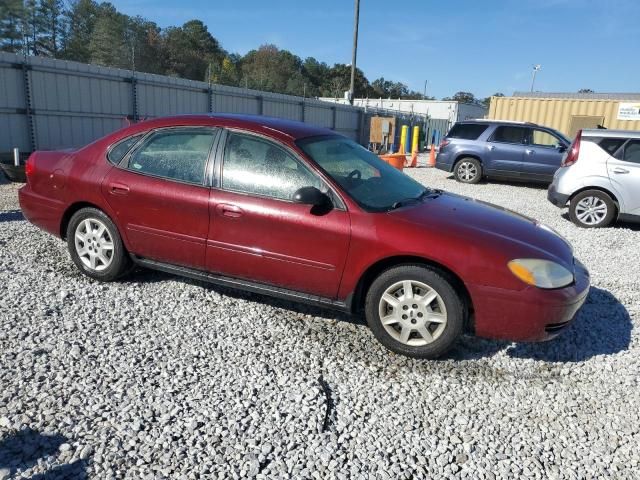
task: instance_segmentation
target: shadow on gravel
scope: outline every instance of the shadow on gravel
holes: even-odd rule
[[[522,343],[508,348],[507,355],[516,358],[529,358],[553,362],[578,362],[587,360],[595,356],[615,354],[628,349],[631,339],[632,324],[629,314],[624,306],[617,298],[607,291],[596,287],[591,287],[590,293],[572,325],[558,337],[548,342],[540,343]]]
[[[514,180],[492,179],[483,178],[480,182],[478,182],[479,185],[496,184],[511,186],[523,187],[528,187],[543,190],[547,190],[549,183],[540,182],[536,182],[528,180],[524,180],[520,181]],[[449,175],[447,178],[448,180],[457,181],[453,175]]]
[[[0,440],[0,470],[7,468],[12,476],[18,471],[30,468],[37,464],[38,460],[50,456],[57,456],[60,446],[68,441],[63,435],[45,435],[30,428],[11,433]],[[36,475],[30,479],[42,479],[64,478],[83,479],[87,478],[86,469],[86,461],[79,460],[72,463],[58,466],[47,472]]]
[[[10,210],[8,211],[1,211],[0,214],[0,223],[9,222],[20,221],[24,220],[24,216],[20,210]]]
[[[635,231],[640,231],[640,222],[628,222],[618,221],[607,228],[618,229],[623,229]],[[563,219],[571,223],[572,223],[568,212],[564,212],[560,215]]]
[[[278,308],[289,310],[293,312],[310,315],[328,320],[336,320],[358,325],[366,323],[362,317],[356,315],[351,316],[341,312],[305,304],[294,302],[273,297],[234,289],[202,281],[158,271],[143,269],[138,269],[121,281],[124,282],[140,282],[147,283],[174,280],[184,283],[200,286],[238,300],[243,300],[256,302]]]

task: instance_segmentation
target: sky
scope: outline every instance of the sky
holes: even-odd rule
[[[427,94],[440,98],[462,91],[469,91],[481,98],[500,92],[506,95],[530,89],[533,64],[541,64],[535,83],[535,91],[574,92],[582,88],[589,88],[597,92],[640,92],[640,0],[405,0],[401,1],[361,0],[357,65],[371,81],[380,77],[405,83],[412,89],[422,92],[427,81]],[[303,58],[310,56],[328,63],[350,63],[353,32],[354,0],[110,0],[119,10],[130,15],[140,15],[164,27],[181,24],[191,19],[201,19],[226,50],[243,54],[266,43],[272,43]]]

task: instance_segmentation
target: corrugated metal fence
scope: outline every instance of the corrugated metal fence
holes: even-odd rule
[[[0,152],[7,152],[16,147],[23,151],[32,151],[36,149],[55,149],[81,146],[138,120],[181,113],[246,113],[291,119],[333,129],[366,145],[368,141],[365,130],[369,115],[362,108],[327,103],[318,100],[205,83],[176,78],[38,57],[26,57],[0,52]]]

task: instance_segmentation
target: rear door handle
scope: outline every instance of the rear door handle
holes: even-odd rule
[[[619,174],[624,174],[629,173],[629,170],[619,167],[615,167],[617,168],[614,168],[613,172]]]
[[[118,195],[126,195],[129,193],[129,189],[128,185],[123,184],[119,183],[113,183],[109,185],[109,191],[111,194]]]
[[[534,151],[530,149],[526,149],[525,152],[527,155],[531,155],[534,154]]]
[[[216,206],[216,210],[220,215],[233,218],[238,218],[242,216],[243,212],[241,208],[234,205],[228,204],[219,204]]]
[[[489,151],[493,151],[495,148],[496,147],[492,145],[488,145],[487,147]]]

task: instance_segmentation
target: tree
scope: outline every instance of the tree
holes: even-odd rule
[[[578,93],[582,94],[586,94],[595,93],[594,90],[587,88],[583,88],[578,90]]]
[[[164,31],[164,54],[165,60],[164,68],[166,73],[184,78],[202,81],[206,80],[207,73],[210,63],[219,68],[226,53],[220,46],[219,42],[210,34],[206,26],[199,20],[192,20],[187,22],[181,27],[170,27]]]
[[[493,97],[502,97],[506,96],[502,93],[498,92],[499,93],[496,93],[491,96],[484,98],[480,103],[486,107],[487,108],[489,108],[492,96]]]
[[[0,50],[13,53],[19,53],[23,47],[22,22],[24,14],[24,9],[22,0],[7,0],[0,3]]]
[[[63,24],[63,5],[62,0],[40,0],[37,10],[39,18],[39,34],[38,42],[40,54],[56,58],[59,56],[60,46],[62,38]]]
[[[97,17],[91,36],[89,43],[89,48],[90,62],[95,64],[120,68],[132,68],[133,52],[128,43],[128,17],[120,13],[111,4],[105,3],[99,6]]]
[[[92,0],[75,0],[64,14],[66,26],[62,41],[62,50],[61,57],[67,59],[85,63],[89,63],[91,58],[90,47],[92,36],[98,16],[99,10],[97,3]]]
[[[22,19],[22,34],[24,38],[25,46],[24,44],[25,53],[36,56],[40,54],[38,39],[41,28],[41,21],[38,10],[38,5],[36,0],[25,0],[24,7],[24,11]]]
[[[456,101],[462,103],[476,103],[477,101],[474,95],[469,92],[460,91],[456,93],[451,97],[446,97],[442,100],[452,101]]]

